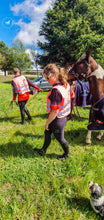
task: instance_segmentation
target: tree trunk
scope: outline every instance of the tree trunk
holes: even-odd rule
[[[4,70],[4,76],[7,76],[7,72],[8,71]]]

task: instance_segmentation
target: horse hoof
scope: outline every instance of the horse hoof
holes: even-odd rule
[[[97,136],[96,139],[100,141],[101,141],[101,137]]]
[[[91,145],[91,141],[86,139],[86,143],[87,145]]]
[[[87,143],[85,144],[91,146],[91,143]]]

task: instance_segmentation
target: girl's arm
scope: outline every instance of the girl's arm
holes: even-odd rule
[[[51,122],[56,118],[58,111],[59,110],[52,110],[50,114],[49,115],[49,116],[45,125],[45,129],[48,130],[50,129],[48,127]]]

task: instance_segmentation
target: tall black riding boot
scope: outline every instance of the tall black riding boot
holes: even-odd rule
[[[67,142],[66,142],[61,145],[64,151],[64,154],[60,156],[58,156],[59,161],[60,160],[65,159],[70,156],[71,156],[71,154],[69,150],[69,146]]]
[[[25,122],[25,113],[23,114],[22,112],[21,117],[21,124],[24,124]]]
[[[49,145],[50,145],[51,139],[51,134],[49,133],[50,132],[45,130],[45,138],[43,146],[41,149],[36,148],[33,150],[37,152],[42,156],[44,156]]]
[[[26,109],[26,106],[24,110],[27,115],[29,120],[32,120],[32,117],[31,117],[29,112],[27,108]]]
[[[18,124],[24,124],[25,120],[25,115],[24,106],[24,102],[22,101],[18,101],[19,106],[21,115],[21,122]]]

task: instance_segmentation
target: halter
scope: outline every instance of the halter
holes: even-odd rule
[[[88,64],[86,72],[81,74],[82,77],[83,75],[83,78],[87,79],[87,76],[89,68],[91,65],[92,61],[92,57],[91,56],[90,62]],[[75,72],[74,70],[71,71],[70,69],[71,74],[74,75],[78,82],[79,82],[79,78],[78,78],[80,74]]]

